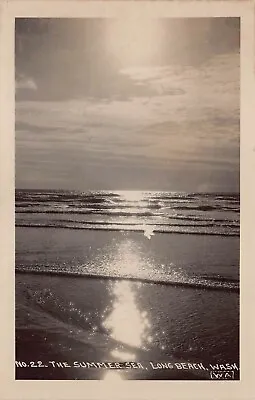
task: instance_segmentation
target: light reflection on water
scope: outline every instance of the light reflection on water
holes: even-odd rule
[[[115,371],[107,371],[104,376],[103,379],[103,380],[112,381],[117,381],[122,380],[122,377],[119,372]]]
[[[147,201],[148,203],[148,199],[151,194],[150,192],[134,191],[119,191],[115,193],[118,194],[121,200],[123,200],[126,204],[126,212],[128,209],[127,203],[128,204],[133,208],[130,208],[129,211],[138,213],[142,210],[141,209],[142,206],[146,207],[148,206]],[[141,224],[140,229],[144,231],[144,236],[149,239],[154,235],[154,231],[155,227],[147,224],[145,219],[144,221],[140,220]],[[137,219],[136,223],[137,222],[139,224]]]
[[[149,192],[137,191],[116,191],[115,193],[119,195],[120,199],[122,199],[125,201],[134,202],[138,204],[139,202],[144,201],[146,200],[149,195]]]
[[[125,281],[113,283],[112,294],[114,298],[113,300],[112,309],[102,324],[109,332],[112,338],[117,341],[131,346],[140,348],[150,341],[150,337],[149,333],[150,325],[146,311],[139,310],[136,301],[136,295],[132,287],[132,283]]]
[[[119,246],[114,250],[114,255],[107,260],[107,270],[111,273],[116,273],[121,276],[132,277],[144,277],[148,276],[148,271],[152,272],[153,268],[149,260],[142,256],[143,253],[139,247],[139,244],[135,243],[134,240],[126,239],[117,245]]]
[[[151,326],[146,310],[140,308],[138,303],[140,284],[130,282],[125,280],[121,281],[110,283],[109,289],[112,301],[108,307],[104,317],[103,326],[109,333],[112,339],[127,345],[137,348],[141,348],[145,349],[147,344],[151,343],[152,339],[150,332]],[[119,247],[116,257],[108,267],[114,270],[118,269],[122,273],[126,275],[133,275],[140,270],[143,264],[139,253],[131,241],[125,240]],[[112,355],[120,359],[123,358],[118,349],[115,348]],[[134,359],[134,354],[125,354],[125,360],[129,355],[130,359]]]
[[[136,359],[136,355],[135,354],[120,350],[114,349],[116,350],[111,351],[111,353],[110,353],[112,356],[120,361],[122,361],[124,362],[128,360],[130,361],[134,361]]]

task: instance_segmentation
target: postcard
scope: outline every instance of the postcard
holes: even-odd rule
[[[2,268],[5,284],[2,303],[5,311],[4,368],[4,398],[103,399],[107,398],[130,399],[172,398],[177,399],[252,399],[252,343],[253,255],[254,231],[252,221],[254,216],[251,172],[254,167],[253,111],[254,107],[254,7],[251,1],[135,1],[29,1],[1,2],[1,131],[2,247]]]

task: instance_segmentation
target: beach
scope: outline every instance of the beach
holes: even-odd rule
[[[110,376],[122,379],[210,379],[210,365],[232,363],[239,364],[239,295],[236,285],[239,277],[238,256],[239,239],[231,237],[167,234],[156,234],[149,240],[139,232],[109,232],[99,231],[16,227],[16,361],[27,363],[26,367],[16,366],[16,379],[105,379]],[[121,369],[89,366],[85,363],[103,363],[136,362],[143,366]],[[32,361],[41,361],[45,367],[29,367]],[[68,363],[69,367],[53,366],[52,362]],[[159,363],[167,364],[168,368],[153,368],[150,362],[155,366]],[[239,378],[239,372],[235,370],[235,379]],[[177,367],[184,362],[183,368]]]

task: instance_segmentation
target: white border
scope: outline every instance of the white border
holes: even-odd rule
[[[2,324],[5,328],[1,340],[1,380],[4,384],[0,390],[3,399],[92,399],[165,399],[224,399],[243,400],[255,398],[253,379],[254,371],[253,363],[255,359],[254,344],[255,332],[252,323],[254,312],[253,308],[254,292],[253,286],[255,281],[254,268],[255,264],[253,244],[255,244],[253,181],[254,181],[255,162],[254,107],[254,60],[253,56],[254,44],[254,9],[252,1],[153,1],[66,1],[6,1],[1,3],[0,14],[1,21],[0,28],[1,50],[0,59],[0,205],[1,266],[2,292]],[[102,381],[14,381],[14,255],[14,177],[15,173],[14,160],[15,139],[14,134],[14,17],[21,17],[124,17],[137,17],[144,16],[163,17],[241,17],[241,186],[241,293],[242,297],[241,312],[241,381],[226,382],[166,381],[122,381],[115,384]]]

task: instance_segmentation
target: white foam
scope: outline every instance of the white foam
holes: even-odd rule
[[[142,228],[144,228],[144,236],[148,238],[150,241],[151,237],[152,236],[154,235],[154,230],[152,226],[146,225]]]

